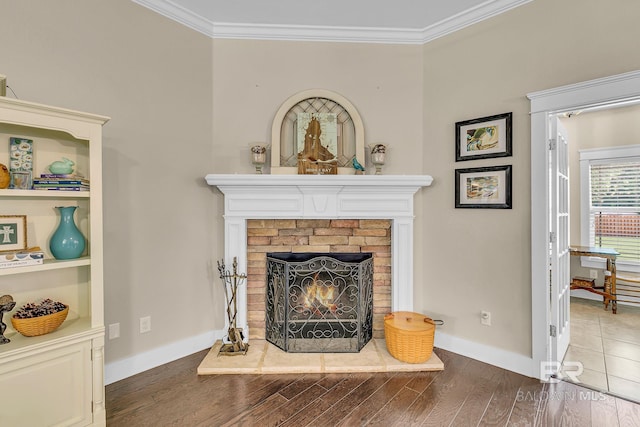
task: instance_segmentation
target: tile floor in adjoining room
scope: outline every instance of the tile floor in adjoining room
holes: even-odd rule
[[[640,307],[619,304],[615,315],[610,310],[604,311],[602,302],[580,298],[571,298],[570,323],[571,327],[570,344],[564,360],[583,363],[584,370],[578,379],[585,385],[601,390],[608,391],[616,395],[640,402]]]

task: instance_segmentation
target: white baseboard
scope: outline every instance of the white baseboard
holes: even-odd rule
[[[529,357],[483,344],[452,336],[441,332],[436,332],[434,340],[434,346],[458,354],[486,363],[530,377],[537,378],[539,373],[537,372],[532,372],[533,358]]]
[[[150,369],[192,354],[207,348],[212,347],[216,340],[222,339],[224,333],[223,330],[213,330],[202,334],[180,340],[158,348],[123,359],[112,362],[105,365],[105,385],[107,385]]]
[[[181,358],[210,347],[218,340],[223,338],[224,330],[213,330],[206,333],[185,339],[124,359],[105,364],[105,384],[107,385],[164,364]],[[532,372],[532,358],[486,345],[455,337],[441,332],[435,334],[434,346],[439,348],[527,376],[537,378],[538,372]]]

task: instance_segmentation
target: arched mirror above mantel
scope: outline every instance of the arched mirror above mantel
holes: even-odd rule
[[[299,173],[298,162],[298,154],[303,151],[305,143],[305,133],[310,120],[318,120],[321,127],[320,142],[323,147],[334,155],[337,162],[337,174],[354,174],[352,162],[355,157],[360,164],[365,164],[364,141],[364,129],[362,119],[353,104],[344,97],[334,92],[322,89],[312,89],[297,93],[286,100],[281,106],[275,115],[272,127],[271,152],[271,174],[294,174]]]

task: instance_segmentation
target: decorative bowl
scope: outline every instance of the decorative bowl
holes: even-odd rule
[[[69,308],[68,306],[63,310],[52,314],[30,318],[18,318],[12,317],[11,320],[14,329],[24,336],[30,337],[43,335],[54,331],[61,325],[68,315]]]

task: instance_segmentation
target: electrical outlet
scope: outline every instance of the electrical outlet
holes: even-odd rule
[[[599,278],[598,277],[598,271],[593,269],[589,270],[590,278],[595,279]]]
[[[491,313],[487,311],[481,311],[481,324],[488,326],[491,326]]]
[[[109,340],[113,339],[121,337],[120,336],[120,324],[118,323],[113,323],[115,324],[111,324],[108,326],[108,330]]]
[[[151,331],[151,319],[150,315],[145,317],[141,317],[139,320],[139,327],[140,333],[146,333]]]

